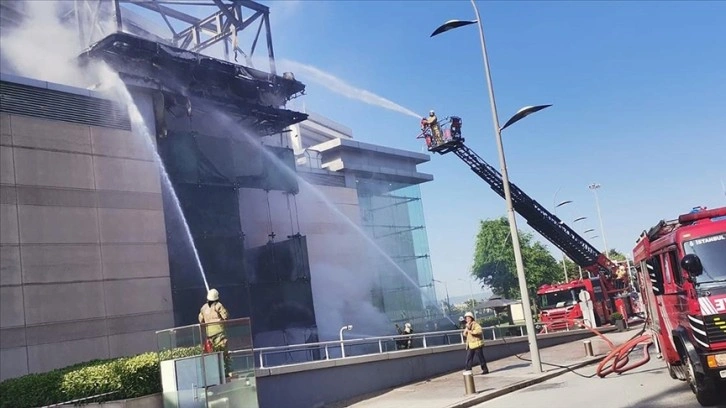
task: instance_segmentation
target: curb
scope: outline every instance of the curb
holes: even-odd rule
[[[449,405],[445,408],[467,408],[496,398],[507,394],[554,378],[566,373],[570,370],[584,367],[598,362],[604,359],[605,355],[588,359],[588,360],[568,366],[529,380],[522,381],[489,393],[475,397]]]

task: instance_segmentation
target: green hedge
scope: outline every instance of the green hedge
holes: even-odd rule
[[[106,396],[95,398],[92,402],[97,402],[133,398],[161,392],[161,383],[159,365],[159,359],[164,360],[202,354],[200,347],[170,349],[160,354],[150,352],[130,357],[107,360],[96,360],[39,374],[32,374],[4,381],[0,385],[0,408],[30,408],[59,403],[106,393],[114,392]]]

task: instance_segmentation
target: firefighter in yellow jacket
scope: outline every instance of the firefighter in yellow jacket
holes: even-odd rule
[[[465,368],[466,371],[471,371],[475,355],[479,361],[482,370],[482,374],[487,374],[489,371],[487,366],[487,362],[484,356],[483,349],[484,345],[483,336],[483,331],[481,327],[476,321],[472,312],[467,312],[464,317],[466,322],[463,334],[465,340],[467,353],[466,357]]]
[[[224,351],[225,359],[225,368],[229,372],[229,356],[226,349],[227,343],[223,322],[229,318],[229,313],[219,300],[219,292],[215,289],[210,289],[207,294],[207,302],[202,306],[198,317],[199,323],[204,325],[207,339],[210,341],[214,351]]]
[[[429,113],[429,117],[424,119],[427,123],[431,130],[434,143],[436,145],[442,144],[444,142],[438,120],[433,109]]]

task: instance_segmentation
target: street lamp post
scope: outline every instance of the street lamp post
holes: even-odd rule
[[[566,200],[561,202],[557,204],[556,199],[558,194],[561,189],[561,186],[555,193],[553,197],[553,204],[554,208],[555,216],[557,216],[557,209],[562,206],[573,202],[570,200]],[[563,266],[563,270],[565,279],[565,283],[569,282],[566,263],[566,259],[564,251],[561,251]]]
[[[496,140],[506,204],[507,214],[509,223],[522,303],[525,310],[525,321],[532,364],[536,373],[542,373],[541,363],[527,287],[523,261],[513,205],[501,134],[502,130],[528,115],[543,109],[552,105],[531,106],[523,108],[508,121],[504,127],[500,127],[494,93],[482,22],[478,9],[474,0],[470,0],[476,15],[476,21],[451,20],[435,30],[431,36],[437,35],[448,30],[466,25],[478,23],[482,55],[484,63],[484,71],[487,84],[495,136]]]
[[[472,282],[469,278],[469,280],[467,280],[470,288],[470,299],[472,303],[472,312],[476,321],[477,315],[475,301],[473,291]],[[462,281],[466,281],[464,279],[460,278],[458,278],[458,280]]]
[[[347,330],[349,331],[353,329],[353,325],[348,325],[341,327],[341,328],[339,332],[339,337],[341,350],[341,354],[342,358],[345,358],[344,341],[343,336],[343,332]]]
[[[447,306],[445,313],[448,317],[451,313],[451,305],[448,290],[448,286],[446,282],[435,279],[432,279],[433,282],[442,283],[444,284],[445,288]]]
[[[597,209],[602,236],[605,252],[604,252],[607,257],[608,255],[608,249],[602,216],[597,191],[601,186],[601,185],[597,183],[592,183],[594,184],[589,185],[589,189],[592,190],[595,196]]]

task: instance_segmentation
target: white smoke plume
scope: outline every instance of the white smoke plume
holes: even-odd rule
[[[325,87],[331,91],[339,94],[348,98],[386,109],[420,119],[423,117],[415,112],[388,99],[367,90],[358,88],[331,74],[313,66],[289,60],[280,60],[281,65],[288,67],[292,71],[303,76],[309,80]]]
[[[62,21],[61,15],[67,13],[69,2],[46,1],[20,1],[13,5],[25,16],[19,26],[11,28],[3,28],[0,37],[2,59],[4,63],[3,71],[35,79],[86,88],[92,80],[78,65],[77,58],[83,48],[78,33],[75,20]]]

